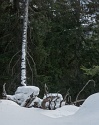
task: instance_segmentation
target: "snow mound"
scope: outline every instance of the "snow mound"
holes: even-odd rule
[[[42,114],[52,118],[57,118],[65,116],[73,115],[74,114],[78,111],[79,107],[77,107],[73,105],[66,105],[60,108],[55,109],[57,110],[46,110],[44,111],[43,109]]]
[[[96,93],[87,98],[86,100],[80,108],[77,107],[72,105],[67,105],[62,107],[55,110],[45,110],[38,108],[26,108],[18,106],[17,105],[17,104],[11,101],[7,100],[0,100],[0,125],[35,125],[70,125],[99,125],[99,93]]]
[[[99,125],[99,93],[95,93],[97,94],[94,94],[88,97],[83,104],[75,114],[71,116],[69,116],[63,120],[67,120],[65,121],[66,125]]]
[[[0,100],[0,106],[3,105],[7,106],[6,105],[18,106],[18,107],[20,106],[16,103],[12,101],[6,100]]]
[[[31,95],[33,92],[33,95],[37,95],[35,96],[39,95],[39,93],[40,89],[38,87],[34,86],[20,86],[22,87],[18,87],[15,93],[16,94],[22,93],[25,94]]]
[[[83,104],[77,113],[78,114],[82,114],[80,113],[87,114],[92,113],[96,112],[94,113],[98,112],[99,114],[99,93],[95,93],[97,94],[94,94],[88,97]]]

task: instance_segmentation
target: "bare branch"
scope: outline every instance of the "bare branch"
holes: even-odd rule
[[[34,93],[32,93],[29,98],[30,99],[27,99],[23,105],[23,107],[25,107],[29,108],[30,105],[35,98]],[[21,104],[21,106],[22,106],[22,105]]]
[[[4,83],[3,88],[3,94],[2,92],[3,98],[6,98],[7,94],[5,88],[6,83]]]
[[[5,47],[4,52],[5,52],[8,47],[14,38],[13,37]]]
[[[7,37],[7,36],[12,35],[10,34],[12,33],[8,34],[4,36],[0,37],[0,39]]]
[[[63,100],[65,101],[68,95],[69,95],[70,87],[67,91],[65,96]]]
[[[13,71],[15,66],[16,66],[20,59],[20,56],[12,68],[12,74],[13,76]]]
[[[18,52],[13,55],[9,63],[9,70],[10,68],[11,63],[14,58],[21,50],[18,51]]]
[[[8,88],[7,89],[9,91],[10,87],[12,86],[12,84],[15,85],[15,82],[14,82],[16,79],[19,78],[20,73],[18,73],[17,75],[14,76],[14,78],[11,80],[11,82]],[[14,84],[13,84],[14,83]]]
[[[64,105],[71,104],[71,97],[69,91],[70,91],[70,87],[67,91],[65,97],[64,95],[64,99],[60,102],[60,107],[61,107],[63,102],[66,104]]]
[[[58,98],[59,100],[58,94],[58,92],[56,98],[53,102],[54,102],[54,111],[56,108],[56,102]]]
[[[82,100],[78,100],[71,103],[74,104],[75,104],[79,102],[84,102],[86,100],[84,99],[80,99]]]
[[[44,86],[45,92],[46,98],[48,93],[49,93],[48,90],[48,85],[47,87],[46,82]]]
[[[46,102],[49,102],[49,97],[48,97],[44,99],[43,100],[41,104],[41,108],[43,109],[46,109],[47,107],[46,106]]]
[[[34,69],[37,76],[37,71],[35,62],[33,58],[28,51],[27,53],[31,59],[34,65]]]
[[[77,101],[80,94],[85,88],[88,84],[92,82],[94,85],[95,88],[95,81],[93,80],[88,80],[88,81],[85,85],[77,95],[76,97],[76,101]]]

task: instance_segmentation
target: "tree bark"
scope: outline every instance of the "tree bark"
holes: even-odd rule
[[[22,42],[22,54],[21,67],[21,84],[25,86],[26,86],[26,81],[27,83],[26,78],[26,60],[27,46],[27,32],[28,18],[28,12],[29,0],[25,0],[24,9],[23,22],[23,29]]]

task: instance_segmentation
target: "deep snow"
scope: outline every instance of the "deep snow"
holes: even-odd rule
[[[55,110],[45,110],[37,108],[26,108],[18,106],[17,104],[11,101],[7,100],[0,100],[0,125],[35,125],[99,125],[99,93],[95,93],[97,94],[94,94],[89,97],[86,100],[83,105],[79,108],[75,106],[71,105],[64,106]]]

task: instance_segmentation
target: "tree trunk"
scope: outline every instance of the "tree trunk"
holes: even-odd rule
[[[25,0],[24,9],[23,23],[23,30],[22,43],[22,56],[21,60],[22,58],[21,63],[21,84],[25,86],[26,84],[26,60],[27,46],[27,31],[28,17],[28,12],[29,0]]]

